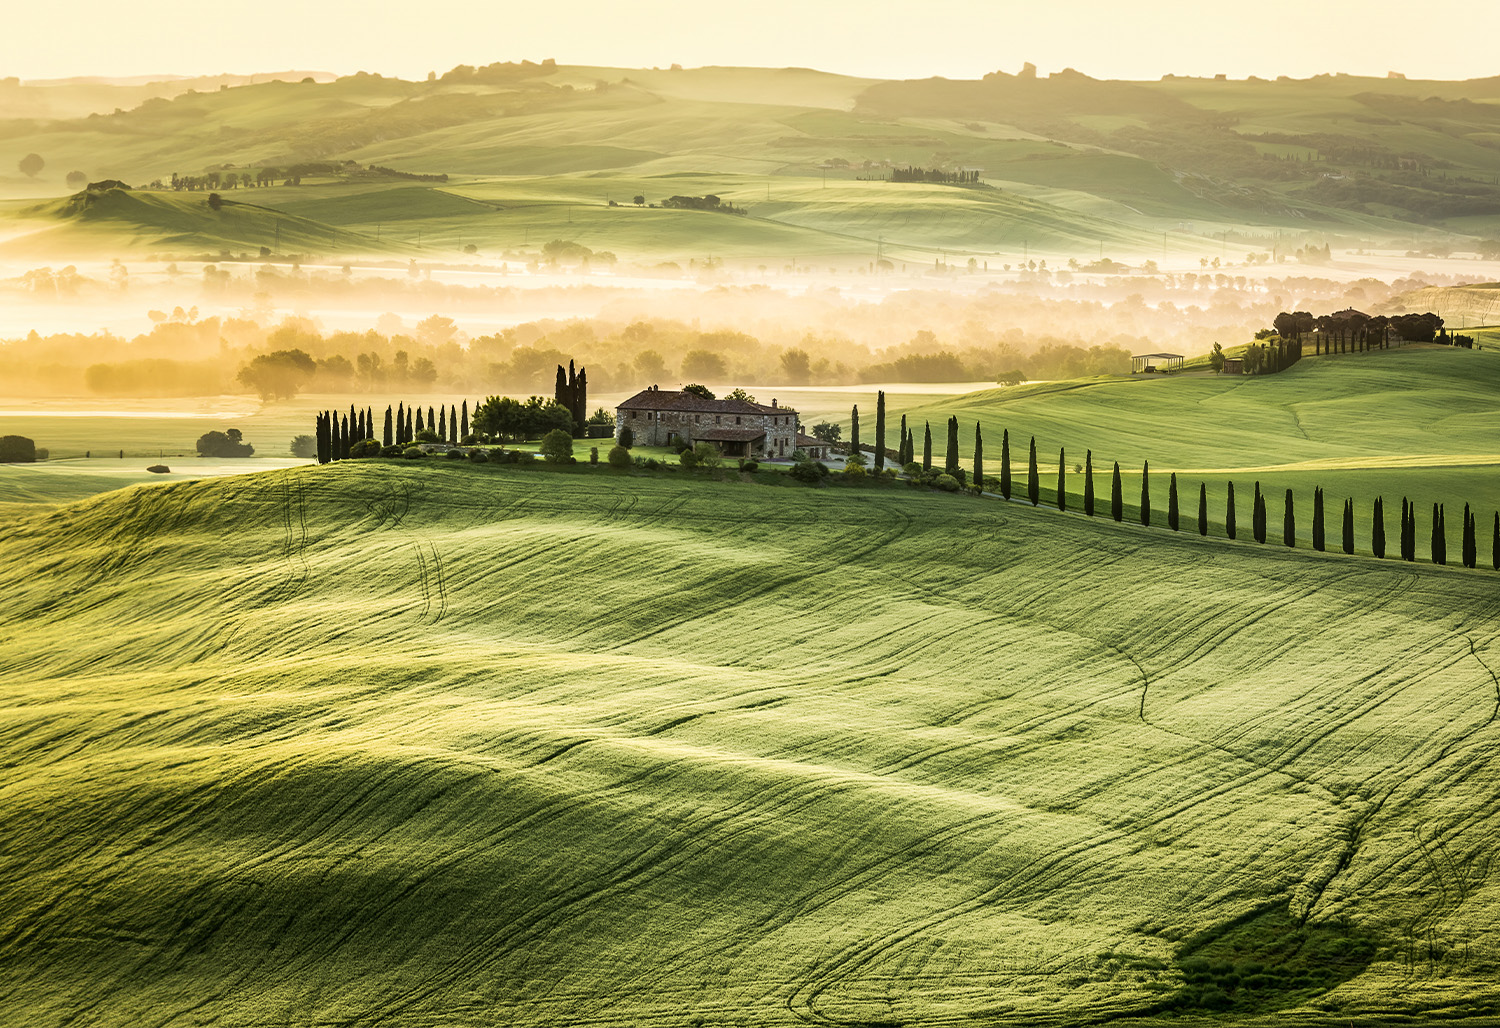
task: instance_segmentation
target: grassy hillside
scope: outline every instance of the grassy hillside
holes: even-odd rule
[[[9,1023],[693,1024],[1099,1023],[1169,1008],[1246,1023],[1376,1024],[1398,1015],[1476,1023],[1500,1015],[1500,946],[1489,860],[1496,832],[1497,596],[1491,575],[1193,541],[973,499],[891,489],[857,492],[448,465],[335,467],[123,491],[20,521],[1,543],[0,751],[1,1010]]]
[[[514,220],[536,182],[584,207],[644,194],[653,202],[675,193],[715,191],[749,208],[757,227],[674,212],[626,220],[621,211],[593,211],[582,229],[597,248],[648,256],[702,252],[867,255],[880,243],[911,254],[1100,253],[1135,259],[1207,252],[1293,250],[1303,243],[1386,241],[1407,248],[1442,239],[1462,250],[1478,238],[1500,236],[1500,187],[1492,174],[1500,124],[1492,81],[1441,83],[1337,77],[1285,82],[1100,82],[1071,72],[1035,80],[995,74],[982,81],[877,82],[796,69],[716,68],[670,71],[520,65],[451,73],[429,83],[360,75],[331,81],[230,83],[209,92],[170,90],[85,117],[19,115],[50,108],[21,86],[0,126],[0,148],[47,161],[38,177],[0,180],[5,196],[57,195],[68,172],[138,184],[217,171],[306,168],[301,187],[255,198],[263,207],[301,200],[328,205],[330,226],[368,231],[376,207],[407,211],[382,220],[431,221],[427,246],[514,248],[516,228],[555,232],[554,224]],[[455,206],[442,184],[384,181],[392,195],[371,205],[373,167],[448,177],[453,185],[477,185],[476,203]],[[946,171],[978,169],[984,190],[941,185],[893,188],[881,181],[907,165]]]
[[[923,421],[933,423],[935,451],[943,453],[947,417],[958,415],[964,462],[972,460],[974,421],[982,425],[988,459],[997,465],[1002,431],[1010,431],[1013,459],[1024,473],[1029,438],[1037,437],[1043,485],[1049,499],[1055,492],[1058,449],[1066,448],[1069,466],[1093,452],[1099,495],[1107,499],[1110,464],[1121,462],[1127,503],[1138,502],[1141,465],[1148,460],[1153,471],[1153,504],[1160,517],[1166,510],[1168,473],[1177,471],[1183,504],[1195,517],[1199,482],[1209,482],[1212,519],[1223,520],[1226,481],[1235,482],[1240,526],[1246,525],[1255,480],[1274,495],[1273,521],[1279,535],[1283,491],[1291,487],[1301,503],[1300,537],[1310,538],[1313,487],[1324,487],[1336,514],[1346,496],[1356,499],[1359,545],[1366,546],[1374,497],[1384,496],[1388,533],[1397,520],[1403,494],[1421,503],[1420,551],[1425,553],[1431,503],[1445,504],[1451,552],[1460,534],[1462,505],[1473,504],[1486,531],[1500,503],[1500,451],[1494,429],[1500,410],[1500,350],[1473,351],[1436,346],[1409,346],[1400,349],[1304,360],[1287,372],[1268,376],[1156,375],[1042,384],[987,391],[907,409],[920,441]],[[1083,476],[1071,475],[1069,490],[1081,497]]]

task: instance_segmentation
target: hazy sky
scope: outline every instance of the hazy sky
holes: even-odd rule
[[[1325,0],[1263,0],[1240,4],[1177,0],[938,0],[770,0],[733,4],[655,0],[524,0],[442,0],[300,0],[272,5],[145,6],[112,0],[10,4],[0,34],[0,77],[51,78],[84,75],[197,74],[296,69],[351,73],[360,69],[415,78],[459,64],[554,57],[561,63],[624,66],[709,65],[803,66],[874,77],[973,77],[1033,61],[1043,73],[1069,66],[1099,78],[1157,78],[1164,74],[1304,77],[1324,71],[1453,79],[1500,75],[1500,57],[1492,46],[1462,44],[1500,38],[1500,5],[1488,0],[1365,0],[1357,5]]]

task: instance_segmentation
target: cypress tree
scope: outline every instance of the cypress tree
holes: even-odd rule
[[[415,423],[415,433],[421,433],[425,431],[425,428],[423,418],[423,414],[420,408],[416,408]]]
[[[1034,507],[1039,503],[1039,476],[1034,435],[1030,440],[1028,471],[1028,498]]]
[[[441,441],[447,439],[446,408],[439,408],[439,421],[436,433]]]
[[[1011,495],[1011,429],[1001,429],[1001,495],[1010,501]]]
[[[450,444],[456,445],[460,442],[458,415],[457,408],[450,404],[449,429],[448,440]]]
[[[352,404],[349,411],[348,426],[351,431],[355,433],[359,432],[361,427],[358,418],[358,413]],[[351,442],[363,436],[360,435],[350,435],[346,433],[349,437]]]
[[[1312,533],[1313,546],[1316,551],[1323,552],[1325,548],[1324,519],[1324,493],[1320,487],[1315,487],[1313,512]]]
[[[365,438],[374,439],[373,407],[367,407],[365,413],[365,423],[367,431]]]
[[[960,459],[958,441],[958,422],[956,416],[950,416],[947,434],[945,461],[945,471],[957,478],[960,465]]]
[[[1496,512],[1494,519],[1494,524],[1492,540],[1492,568],[1500,572],[1500,512]]]
[[[434,408],[431,406],[428,407],[428,415],[427,426],[429,431],[435,431],[436,422],[434,414]]]
[[[1374,502],[1372,518],[1372,551],[1375,557],[1384,559],[1386,552],[1386,539],[1383,512],[1383,500],[1378,495]]]
[[[1095,513],[1095,500],[1091,452],[1091,450],[1086,450],[1084,494],[1084,513],[1091,518]]]
[[[1433,510],[1433,524],[1431,534],[1430,555],[1432,564],[1446,565],[1446,545],[1442,506],[1434,503]]]
[[[395,444],[403,444],[405,441],[405,413],[404,404],[398,402],[395,426]]]
[[[908,432],[907,419],[904,413],[901,418],[900,433],[900,455],[899,462],[904,468],[904,465],[911,462],[912,458],[909,450],[910,438]]]
[[[393,426],[393,412],[389,404],[385,414],[383,429],[383,446],[393,446],[395,441]]]
[[[1252,509],[1252,537],[1256,543],[1265,543],[1265,512],[1263,499],[1258,481],[1256,481]]]
[[[317,454],[317,463],[326,464],[329,460],[329,438],[326,413],[320,413],[317,417],[315,423],[315,430]]]
[[[930,427],[930,420],[924,423],[924,438],[923,467],[924,471],[930,471],[932,468],[932,437]]]
[[[1285,495],[1283,541],[1287,547],[1295,547],[1296,535],[1293,493],[1291,489],[1286,489]]]
[[[1354,554],[1354,511],[1352,499],[1347,499],[1344,506],[1342,529],[1342,549],[1345,554]]]
[[[1140,510],[1140,518],[1142,526],[1149,526],[1151,522],[1151,505],[1149,489],[1149,461],[1144,461],[1143,465]]]
[[[342,446],[340,437],[339,416],[338,412],[330,412],[330,461],[336,461],[341,459],[341,450]]]
[[[1113,467],[1111,494],[1111,515],[1114,521],[1121,522],[1123,518],[1122,484],[1119,464],[1116,460]]]
[[[350,426],[347,418],[345,418],[340,428],[339,443],[339,459],[344,460],[349,459],[351,442],[350,433]]]
[[[1462,565],[1467,568],[1475,568],[1477,564],[1477,545],[1474,520],[1469,506],[1466,502],[1464,510],[1464,520],[1462,554]]]
[[[981,426],[976,420],[975,433],[973,474],[973,486],[982,493],[984,486],[983,448]]]
[[[1057,506],[1060,511],[1066,511],[1065,452],[1065,448],[1060,448],[1058,464],[1057,491]]]
[[[1235,540],[1237,531],[1236,524],[1236,508],[1233,481],[1227,483],[1226,519],[1225,523],[1227,539]]]
[[[877,473],[883,470],[885,461],[885,448],[886,444],[885,427],[885,396],[883,391],[878,391],[877,399],[876,439],[874,469]]]
[[[859,415],[857,404],[852,407],[851,415],[850,454],[857,454],[860,452],[859,427]]]
[[[1170,529],[1174,531],[1179,530],[1180,518],[1180,512],[1176,473],[1170,474],[1169,483],[1169,495],[1168,524]]]
[[[1207,536],[1208,532],[1208,520],[1206,486],[1206,482],[1200,482],[1200,493],[1198,511],[1198,529],[1201,536]]]
[[[461,424],[460,426],[461,432],[460,439],[466,438],[470,435],[469,426],[469,414],[467,400],[462,401],[461,412]]]

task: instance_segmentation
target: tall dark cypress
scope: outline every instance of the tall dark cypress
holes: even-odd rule
[[[1065,448],[1060,448],[1058,462],[1058,469],[1056,498],[1059,511],[1066,511],[1067,507],[1066,494],[1065,467]]]
[[[1342,536],[1342,549],[1345,554],[1354,554],[1354,508],[1352,499],[1347,499],[1343,509]]]
[[[948,474],[957,478],[960,466],[958,423],[956,416],[950,416],[947,433],[945,463],[945,469]]]
[[[913,429],[908,428],[905,435],[905,457],[904,464],[910,464],[916,462],[916,457],[914,433]]]
[[[852,407],[851,414],[850,454],[860,454],[859,426],[859,415],[857,404]]]
[[[1293,491],[1288,488],[1285,493],[1283,540],[1286,547],[1296,547],[1296,533]]]
[[[1039,474],[1037,460],[1035,439],[1033,435],[1030,442],[1028,468],[1028,498],[1034,507],[1039,503]]]
[[[412,438],[415,439],[415,434],[419,434],[425,431],[425,426],[423,418],[423,413],[420,407],[416,408],[415,423],[415,433]]]
[[[352,432],[358,432],[360,428],[358,418],[358,413],[351,403],[348,420],[348,426],[351,431],[345,433],[351,442],[360,436],[349,434]]]
[[[1446,545],[1442,506],[1434,503],[1433,510],[1433,522],[1431,534],[1430,555],[1432,563],[1442,565],[1446,564]]]
[[[874,469],[878,473],[884,469],[886,444],[885,425],[885,395],[883,391],[878,391],[877,398],[877,412]]]
[[[1121,522],[1123,518],[1123,504],[1121,475],[1118,460],[1113,467],[1111,494],[1111,515],[1114,521]]]
[[[1226,517],[1225,522],[1227,539],[1235,540],[1237,533],[1235,496],[1233,481],[1227,483]]]
[[[427,413],[428,413],[427,426],[429,432],[435,432],[436,428],[435,412],[433,407],[429,405]]]
[[[1095,501],[1091,449],[1086,450],[1084,494],[1084,511],[1086,516],[1093,517],[1095,513]]]
[[[933,465],[932,456],[932,436],[930,426],[930,421],[924,423],[924,435],[923,466],[924,471],[930,471]]]
[[[1378,495],[1373,504],[1372,523],[1372,552],[1376,558],[1384,558],[1386,554],[1386,537],[1383,510],[1383,500]]]
[[[1464,509],[1464,519],[1462,553],[1462,565],[1467,568],[1475,568],[1477,564],[1477,545],[1474,519],[1467,502]]]
[[[345,460],[349,459],[351,441],[349,420],[345,418],[340,428],[339,447],[339,459]]]
[[[1011,495],[1011,429],[1001,429],[1001,495],[1010,501]]]
[[[587,382],[586,367],[580,367],[574,388],[575,418],[579,427],[579,438],[587,436]]]
[[[398,402],[396,415],[395,432],[396,432],[395,443],[399,445],[405,443],[405,411],[404,404]]]
[[[1207,536],[1208,532],[1208,518],[1207,503],[1206,482],[1200,482],[1200,491],[1198,511],[1198,529],[1201,536]]]
[[[438,427],[435,432],[440,440],[446,440],[447,436],[446,412],[446,408],[439,408],[439,418]]]
[[[317,455],[317,463],[322,464],[329,463],[329,432],[326,412],[318,414],[315,424]]]
[[[461,423],[460,427],[461,431],[460,440],[465,439],[470,435],[469,422],[469,412],[466,398],[462,403],[461,410]]]
[[[374,439],[373,407],[367,407],[365,413],[366,438],[370,439]]]
[[[1149,460],[1143,463],[1140,511],[1140,521],[1143,526],[1149,526],[1151,522],[1151,504],[1149,488]]]
[[[1178,531],[1180,522],[1180,511],[1176,472],[1170,474],[1169,483],[1168,525],[1171,530]]]
[[[976,419],[973,470],[973,478],[972,483],[976,490],[983,491],[984,483],[983,448],[981,424]]]
[[[388,405],[385,414],[383,429],[383,446],[388,447],[394,445],[395,439],[393,425],[393,413],[392,408]]]
[[[1312,536],[1313,546],[1316,551],[1323,552],[1325,548],[1324,519],[1324,493],[1320,487],[1315,487],[1312,521]]]
[[[334,411],[329,413],[330,423],[330,461],[336,461],[341,459],[341,445],[338,412]]]
[[[448,440],[450,444],[456,445],[460,442],[458,415],[456,406],[450,404],[449,413],[449,427]]]
[[[1255,542],[1264,544],[1265,540],[1265,515],[1263,499],[1258,481],[1256,481],[1252,509],[1252,535]]]
[[[1494,523],[1492,539],[1492,568],[1500,572],[1500,512],[1496,512],[1494,519]]]
[[[901,418],[900,431],[900,454],[899,463],[903,466],[911,462],[912,457],[908,448],[910,441],[907,423],[907,418],[904,413]]]

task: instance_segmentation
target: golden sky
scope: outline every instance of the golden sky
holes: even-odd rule
[[[1360,4],[1319,0],[1265,0],[1239,5],[1199,0],[938,0],[754,0],[733,4],[657,0],[558,2],[498,0],[292,0],[288,3],[154,6],[107,0],[11,4],[0,27],[0,77],[49,78],[91,75],[201,74],[299,69],[351,73],[360,69],[413,78],[461,64],[552,57],[563,63],[630,67],[719,65],[800,66],[871,77],[972,77],[1033,61],[1043,74],[1069,66],[1099,78],[1155,79],[1165,74],[1304,77],[1324,72],[1454,79],[1500,75],[1495,48],[1464,44],[1500,38],[1500,5],[1486,0],[1364,0]]]

